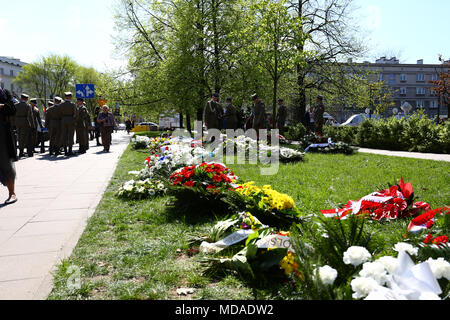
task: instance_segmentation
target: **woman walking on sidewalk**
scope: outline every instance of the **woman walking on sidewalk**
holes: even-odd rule
[[[9,194],[9,198],[5,201],[5,205],[11,204],[17,202],[17,197],[15,193],[15,183],[16,173],[13,161],[14,162],[18,160],[15,140],[12,128],[11,118],[15,115],[16,111],[15,106],[12,100],[12,96],[9,91],[3,91],[0,87],[0,182],[8,188]]]
[[[104,148],[104,152],[109,152],[111,143],[111,136],[114,129],[118,130],[117,129],[117,126],[113,115],[110,111],[109,113],[109,107],[105,105],[104,107],[103,105],[103,112],[99,113],[97,120],[97,121],[101,126],[101,133],[102,141]]]

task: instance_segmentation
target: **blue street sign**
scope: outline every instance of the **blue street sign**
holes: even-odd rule
[[[93,84],[76,84],[76,98],[92,99],[95,98],[95,85]]]

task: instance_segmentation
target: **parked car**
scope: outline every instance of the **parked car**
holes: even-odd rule
[[[120,123],[118,126],[118,130],[126,130],[126,125],[124,123]]]
[[[358,126],[363,122],[370,117],[370,119],[374,119],[379,120],[381,117],[378,115],[377,115],[358,114],[355,115],[352,115],[349,119],[339,126]]]
[[[152,122],[142,122],[144,123],[140,123],[136,126],[146,126],[148,127],[148,131],[157,131],[159,130],[159,126],[156,124]]]
[[[325,112],[323,116],[325,125],[335,126],[339,126],[340,125],[331,115],[326,112]]]

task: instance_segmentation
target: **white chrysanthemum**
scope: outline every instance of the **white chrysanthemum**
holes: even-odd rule
[[[148,192],[150,196],[155,196],[156,194],[155,190],[154,189],[150,189]]]
[[[398,259],[394,257],[390,256],[385,256],[378,259],[377,262],[381,263],[385,266],[384,267],[388,273],[393,274],[396,270],[398,266]]]
[[[364,264],[360,274],[361,277],[374,278],[372,279],[376,280],[379,285],[384,285],[388,281],[387,274],[387,273],[383,264],[379,262],[369,262]]]
[[[442,300],[439,296],[431,292],[425,292],[420,294],[419,300]]]
[[[400,253],[401,252],[403,251],[406,252],[411,255],[414,256],[418,254],[418,248],[416,248],[410,244],[402,242],[401,243],[397,243],[394,247],[394,250]]]
[[[338,272],[334,269],[327,265],[326,266],[320,267],[318,271],[319,271],[319,275],[322,282],[326,285],[332,285],[336,279],[338,275]]]
[[[427,261],[434,275],[438,280],[442,278],[444,278],[448,280],[450,280],[450,263],[443,258],[439,258],[436,260],[429,258]]]
[[[140,193],[145,193],[145,188],[143,187],[141,187],[137,189],[137,192]]]
[[[371,255],[366,248],[357,246],[353,246],[348,249],[344,254],[343,260],[345,264],[350,264],[356,267],[370,260],[371,259]]]
[[[359,277],[351,281],[351,286],[354,293],[352,296],[355,299],[359,299],[367,297],[368,295],[379,287],[380,287],[377,281],[371,278]]]

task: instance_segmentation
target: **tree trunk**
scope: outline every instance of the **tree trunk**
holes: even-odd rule
[[[179,127],[182,128],[184,127],[183,122],[183,113],[181,112],[179,113],[180,117],[180,120]]]
[[[300,123],[304,121],[306,110],[306,94],[304,82],[305,78],[304,71],[299,63],[297,66],[297,78],[298,94],[294,114],[294,118],[295,122]],[[298,0],[298,15],[301,19],[303,15],[303,0]],[[304,46],[301,42],[297,47],[300,54],[302,54],[304,50]],[[303,25],[299,29],[300,34],[304,34]]]
[[[191,115],[189,113],[187,114],[186,115],[186,128],[189,133],[192,133],[191,119]]]

